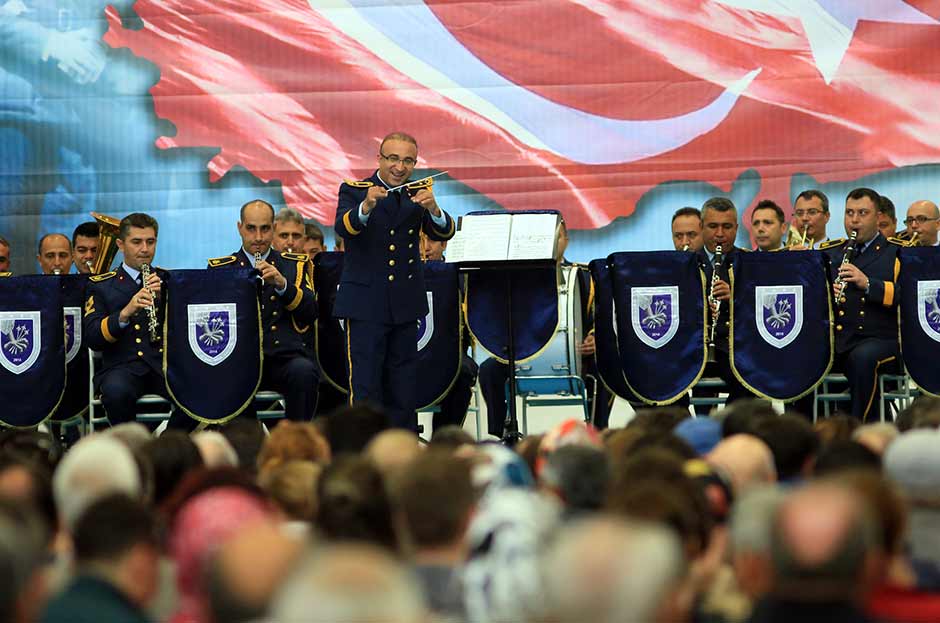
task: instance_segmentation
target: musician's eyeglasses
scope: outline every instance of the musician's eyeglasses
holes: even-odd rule
[[[921,225],[925,224],[928,222],[937,221],[939,218],[932,218],[921,215],[918,216],[906,218],[903,222],[906,226],[910,226],[915,222]]]
[[[388,155],[382,154],[380,151],[379,156],[394,165],[400,163],[407,167],[414,167],[417,163],[416,159],[410,157],[402,158],[395,154]]]
[[[794,213],[797,218],[802,218],[805,216],[812,218],[816,217],[823,213],[823,211],[815,208],[804,210],[796,210]]]

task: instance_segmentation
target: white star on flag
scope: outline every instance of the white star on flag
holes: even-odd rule
[[[938,25],[937,21],[901,0],[713,0],[730,7],[798,18],[803,26],[818,70],[828,85],[832,81],[853,38],[858,21],[865,20],[904,24],[923,24]]]

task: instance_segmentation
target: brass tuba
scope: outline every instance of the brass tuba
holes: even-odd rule
[[[99,227],[99,233],[97,243],[97,251],[94,259],[89,267],[92,275],[102,274],[109,271],[118,250],[116,243],[120,229],[120,220],[112,217],[100,214],[96,212],[91,212],[91,216],[95,219]]]

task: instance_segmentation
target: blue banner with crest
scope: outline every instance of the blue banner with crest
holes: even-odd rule
[[[606,258],[592,260],[589,265],[594,285],[593,313],[595,336],[595,351],[594,355],[598,374],[602,383],[613,393],[627,400],[637,400],[626,381],[620,356],[615,319],[612,281],[608,264]]]
[[[322,378],[344,394],[349,392],[349,380],[347,362],[347,345],[344,327],[339,319],[333,316],[333,307],[343,268],[344,253],[340,252],[320,252],[314,258],[314,282],[318,305],[318,314],[316,322],[316,357]]]
[[[731,369],[739,381],[753,393],[763,398],[788,402],[810,393],[830,370],[833,358],[832,301],[826,255],[818,251],[783,251],[767,253],[740,253],[730,272],[732,295],[730,310]]]
[[[222,423],[236,416],[249,406],[259,385],[262,371],[262,341],[258,284],[255,270],[248,268],[237,268],[229,270],[171,270],[166,284],[167,300],[163,364],[169,396],[180,409],[198,421],[209,423]]]
[[[704,278],[695,254],[687,252],[657,251],[653,252],[619,252],[608,256],[607,263],[611,271],[617,338],[623,375],[628,386],[639,399],[651,405],[669,404],[681,398],[699,379],[704,369],[706,354],[703,324],[705,317],[705,291]]]
[[[66,356],[62,290],[58,278],[41,275],[0,278],[0,396],[4,405],[0,412],[0,422],[7,426],[21,428],[33,427],[56,414],[60,406],[66,386]]]
[[[899,257],[901,266],[898,280],[900,341],[902,356],[908,372],[914,382],[923,392],[940,397],[940,369],[937,365],[937,354],[940,350],[940,247],[913,247],[899,250]]]
[[[438,403],[450,389],[457,377],[462,359],[462,315],[460,302],[459,273],[457,266],[439,261],[423,262],[424,276],[429,313],[418,321],[418,352],[416,402],[420,410]]]
[[[51,278],[60,280],[62,295],[65,338],[65,348],[67,368],[67,380],[65,392],[61,405],[53,417],[54,420],[61,421],[84,415],[89,406],[89,367],[88,352],[83,340],[82,329],[83,306],[85,302],[84,292],[88,281],[87,275],[79,274],[71,274]]]

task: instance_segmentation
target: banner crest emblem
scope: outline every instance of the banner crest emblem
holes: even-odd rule
[[[631,305],[632,325],[637,338],[649,347],[657,349],[667,344],[676,334],[679,324],[679,286],[664,286],[662,287],[632,287],[631,292]]]
[[[41,320],[39,311],[14,311],[10,312],[0,312],[0,364],[14,374],[20,374],[28,370],[38,359],[41,349]]]
[[[926,335],[935,341],[940,342],[940,280],[931,280],[927,281],[919,281],[917,285],[917,295],[918,317],[919,323]]]
[[[794,341],[800,333],[803,325],[803,285],[790,285],[788,286],[755,286],[755,317],[758,333],[765,342],[781,350]]]
[[[82,307],[64,307],[65,337],[66,363],[70,363],[80,351],[82,343]]]
[[[235,349],[237,338],[236,304],[232,303],[225,304],[191,304],[187,306],[189,344],[192,351],[199,360],[211,366],[215,366],[221,363],[230,356]]]

